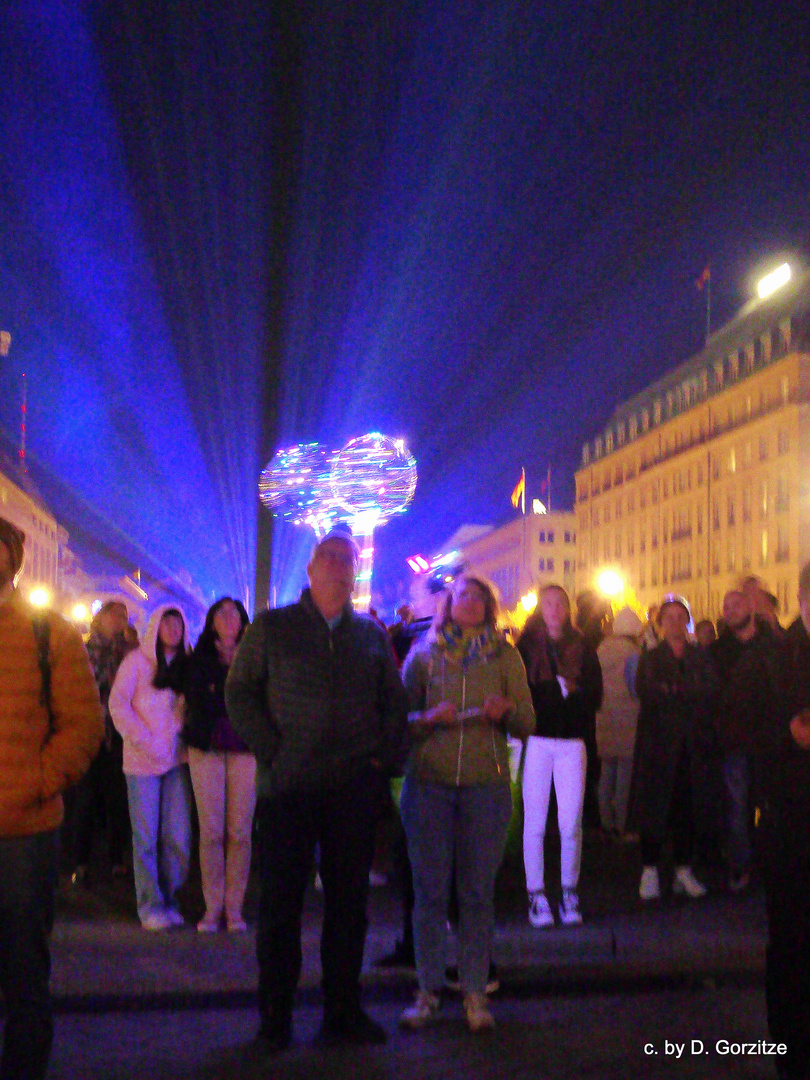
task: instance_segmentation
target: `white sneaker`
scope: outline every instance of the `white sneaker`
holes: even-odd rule
[[[554,918],[548,900],[544,891],[541,891],[529,894],[529,900],[530,904],[528,917],[532,926],[536,928],[542,928],[554,925]]]
[[[559,914],[561,923],[568,926],[581,924],[583,920],[579,908],[578,896],[576,890],[572,889],[563,889],[561,902],[559,908]]]
[[[639,896],[644,901],[650,901],[660,899],[661,894],[660,887],[659,873],[657,867],[653,866],[644,866],[641,877],[639,888]]]
[[[471,1032],[475,1033],[487,1030],[492,1030],[495,1026],[495,1020],[488,1006],[488,1002],[485,994],[473,993],[464,996],[463,1008],[468,1028]]]
[[[707,891],[706,887],[696,879],[690,866],[678,866],[676,868],[673,883],[673,892],[677,895],[685,895],[691,899],[698,899],[702,898],[706,895]]]
[[[403,1011],[399,1022],[401,1027],[414,1031],[420,1030],[437,1019],[440,1009],[440,1000],[438,995],[423,991],[418,991],[414,1004]]]
[[[141,920],[141,925],[143,929],[150,931],[159,931],[166,930],[172,927],[173,923],[165,911],[156,911],[144,916]]]

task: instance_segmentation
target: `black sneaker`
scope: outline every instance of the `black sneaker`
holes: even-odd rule
[[[255,1048],[263,1054],[272,1054],[282,1052],[290,1046],[292,1039],[292,1030],[291,1017],[287,1016],[262,1017],[258,1033],[254,1041]]]
[[[391,953],[386,954],[374,962],[374,967],[385,968],[415,968],[415,958],[413,944],[407,945],[402,940],[397,940],[394,948]]]
[[[360,1008],[347,1014],[330,1015],[325,1013],[320,1029],[315,1040],[316,1046],[327,1047],[345,1045],[385,1045],[387,1038],[384,1029]]]

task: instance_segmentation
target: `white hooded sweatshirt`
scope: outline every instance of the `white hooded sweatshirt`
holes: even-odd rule
[[[181,610],[174,604],[166,604],[156,609],[150,618],[141,646],[126,656],[120,665],[110,693],[109,708],[114,725],[123,738],[123,772],[130,775],[163,775],[187,760],[187,752],[179,737],[184,721],[185,702],[183,696],[170,689],[156,689],[152,683],[157,669],[156,647],[159,625],[165,612],[172,609]],[[179,648],[187,651],[186,632]]]

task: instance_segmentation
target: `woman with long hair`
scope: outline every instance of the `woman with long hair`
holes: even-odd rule
[[[122,660],[109,695],[109,713],[123,740],[123,768],[126,778],[133,843],[133,867],[138,915],[144,929],[160,930],[185,924],[176,904],[176,894],[187,878],[191,839],[190,814],[190,790],[186,752],[181,736],[184,718],[184,693],[188,655],[185,618],[177,607],[165,604],[153,613],[141,645]]]
[[[446,923],[451,874],[455,866],[459,911],[458,966],[466,1020],[471,1032],[495,1026],[485,995],[494,920],[494,887],[512,811],[507,733],[525,739],[535,723],[521,657],[497,629],[498,605],[493,588],[483,579],[467,573],[457,579],[438,611],[430,634],[409,652],[402,675],[409,698],[412,747],[401,797],[401,810],[413,872],[415,900],[413,919],[416,962],[419,988],[415,1003],[402,1014],[402,1026],[418,1030],[437,1016],[445,971]]]
[[[545,888],[544,845],[552,779],[555,787],[561,845],[561,900],[558,917],[565,926],[581,923],[578,892],[582,845],[582,821],[587,765],[586,739],[595,722],[595,714],[602,700],[602,674],[595,650],[572,624],[570,600],[562,586],[548,584],[541,592],[538,607],[527,622],[517,646],[526,666],[537,725],[526,746],[523,776],[524,828],[523,842],[530,922],[534,927],[553,926],[554,918]]]
[[[228,931],[244,931],[246,927],[242,911],[250,870],[252,826],[256,800],[255,780],[256,760],[232,728],[226,709],[224,691],[226,677],[249,619],[242,602],[223,596],[208,611],[204,628],[189,661],[186,691],[187,721],[184,736],[189,749],[189,766],[200,826],[200,864],[206,912],[196,928],[201,932],[213,932],[220,928],[224,917]]]

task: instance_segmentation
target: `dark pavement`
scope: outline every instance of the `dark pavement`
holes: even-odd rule
[[[718,1077],[773,1077],[771,1060],[718,1054],[715,1043],[767,1039],[762,984],[766,924],[760,891],[733,897],[719,888],[699,903],[671,900],[643,908],[636,895],[639,868],[637,847],[611,843],[591,834],[584,853],[581,892],[584,926],[535,931],[526,923],[521,861],[508,858],[498,883],[498,923],[494,946],[503,986],[492,1002],[499,1028],[489,1036],[471,1037],[462,1023],[459,999],[449,995],[440,1024],[417,1035],[397,1031],[397,1018],[416,986],[411,970],[375,968],[374,961],[392,948],[399,930],[399,900],[395,886],[372,889],[364,981],[367,1007],[390,1034],[387,1047],[324,1051],[311,1046],[320,1018],[318,941],[323,897],[312,888],[307,893],[303,937],[304,965],[295,1021],[295,1045],[270,1062],[252,1056],[249,1043],[256,1029],[254,934],[199,935],[193,927],[202,910],[199,883],[192,880],[182,899],[189,928],[157,934],[142,931],[135,921],[130,882],[110,882],[101,871],[88,890],[62,884],[53,944],[53,987],[58,1013],[51,1078],[109,1077],[291,1078],[506,1077]],[[257,891],[253,881],[247,905],[248,921],[254,919]],[[692,1054],[692,1039],[704,1042],[704,1053]],[[685,1047],[680,1059],[667,1045]]]

